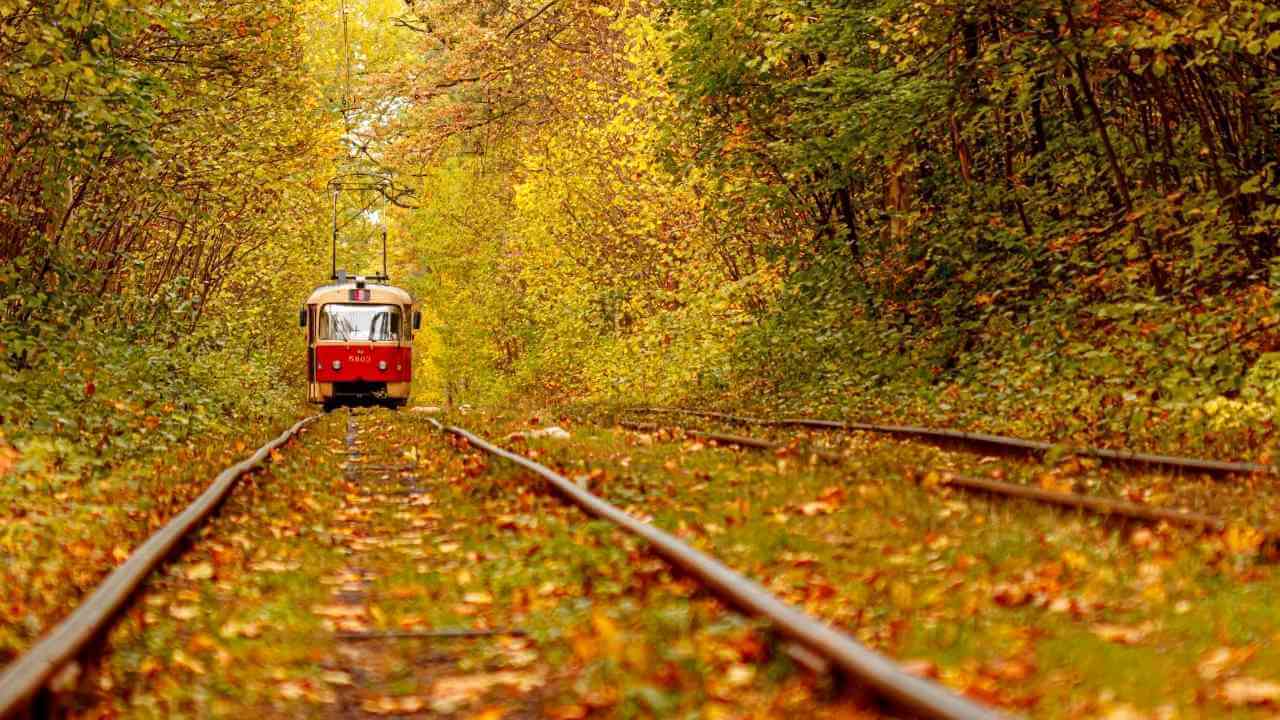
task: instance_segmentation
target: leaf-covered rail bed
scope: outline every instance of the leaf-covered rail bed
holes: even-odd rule
[[[720,412],[678,408],[646,407],[635,411],[660,415],[682,415],[707,418],[738,424],[788,428],[801,428],[836,431],[866,432],[915,438],[931,442],[960,444],[976,448],[1046,456],[1050,454],[1072,454],[1109,463],[1187,472],[1200,472],[1216,474],[1257,473],[1275,476],[1280,474],[1280,469],[1273,465],[1253,462],[1219,460],[1087,446],[1075,447],[1065,444],[987,433],[918,426],[829,420],[810,418],[783,418],[779,419],[745,416]]]
[[[1190,511],[1157,507],[1118,499],[1099,497],[1067,491],[1035,487],[988,478],[927,471],[921,474],[921,479],[930,486],[942,486],[1059,506],[1129,520],[1148,522],[1163,522],[1201,528],[1207,531],[1224,532],[1229,524],[1221,518]],[[679,440],[686,437],[746,448],[797,453],[803,457],[808,452],[812,458],[831,463],[839,462],[842,456],[829,451],[810,449],[805,446],[755,437],[671,427],[665,439]],[[622,421],[620,427],[637,431],[659,433],[664,429],[659,425]],[[1272,546],[1277,538],[1268,536],[1264,542]]]
[[[125,606],[129,598],[156,568],[211,514],[215,511],[245,474],[262,467],[268,458],[320,417],[314,415],[300,420],[255,451],[252,455],[220,472],[203,492],[130,554],[119,567],[112,571],[74,611],[57,624],[34,645],[12,663],[0,670],[0,717],[12,717],[35,706],[37,714],[48,713],[48,697],[40,697],[53,676],[74,660],[94,640],[102,634]]]
[[[782,601],[756,583],[735,572],[723,564],[648,523],[624,512],[561,475],[526,457],[503,449],[458,426],[443,426],[436,423],[439,429],[463,438],[486,452],[522,467],[551,484],[559,494],[591,516],[608,521],[647,542],[654,552],[689,576],[693,577],[730,605],[767,620],[784,633],[838,668],[848,679],[873,691],[878,698],[913,715],[930,718],[999,718],[998,713],[949,691],[928,679],[913,674],[850,638]]]
[[[637,539],[606,522],[591,520],[521,474],[495,464],[469,443],[439,433],[422,418],[377,410],[325,416],[309,430],[307,442],[292,446],[261,473],[248,477],[163,571],[152,573],[93,650],[58,674],[37,713],[54,706],[75,716],[444,717],[579,717],[641,714],[662,717],[696,711],[734,715],[763,707],[780,716],[847,717],[849,713],[874,713],[875,703],[836,692],[823,660],[792,645],[767,622],[740,615],[683,572],[676,572]],[[996,717],[980,705],[864,651],[862,657],[927,701],[920,707],[937,717]]]
[[[1010,713],[1039,717],[1266,716],[1280,695],[1272,639],[1280,630],[1268,601],[1280,587],[1267,542],[1270,510],[1280,498],[1268,475],[1241,475],[1226,482],[1203,473],[1104,464],[1096,458],[1067,455],[1047,460],[982,455],[963,449],[878,434],[773,427],[751,436],[706,426],[688,431],[645,423],[617,423],[612,412],[580,417],[552,412],[511,419],[494,432],[523,431],[509,441],[616,504],[653,514],[653,522],[753,577],[767,578],[768,589],[910,667]],[[1035,496],[1014,502],[994,493],[1011,485]],[[1060,507],[1061,499],[1083,504],[1094,497],[1111,500],[1090,510]],[[551,422],[567,429],[563,438],[526,429]],[[1130,510],[1141,518],[1117,517],[1116,510]]]
[[[58,675],[54,698],[74,716],[444,717],[449,718],[738,716],[762,710],[771,716],[828,718],[896,715],[901,708],[946,717],[1002,715],[1055,718],[1219,716],[1264,717],[1280,699],[1276,626],[1270,600],[1280,588],[1261,533],[1266,508],[1228,515],[1242,494],[1277,501],[1263,476],[1225,483],[1198,475],[1144,473],[1069,456],[1050,464],[983,457],[899,438],[778,428],[759,436],[585,420],[560,415],[474,412],[441,418],[453,433],[441,433],[430,413],[360,410],[325,416],[261,472],[247,476],[174,561],[152,575],[85,661]],[[1208,529],[1159,519],[1117,523],[1109,516],[964,492],[949,480],[960,476],[1068,495],[1102,495],[1153,508],[1180,508],[1230,521]],[[881,684],[886,676],[928,689],[942,705],[919,704]],[[781,605],[817,624],[755,616]],[[822,638],[863,649],[849,666]],[[867,683],[858,656],[887,673]],[[744,599],[733,594],[744,576],[760,583]]]

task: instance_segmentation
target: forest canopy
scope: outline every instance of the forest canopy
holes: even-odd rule
[[[1198,442],[1247,441],[1269,431],[1280,397],[1280,318],[1274,292],[1280,205],[1276,163],[1280,106],[1280,9],[1254,0],[1199,2],[700,0],[645,1],[486,0],[215,3],[196,0],[89,3],[0,1],[0,356],[0,412],[6,437],[62,464],[83,448],[121,448],[284,411],[301,395],[302,348],[291,316],[308,289],[328,277],[329,180],[354,174],[381,179],[376,191],[342,196],[344,264],[372,270],[379,227],[389,229],[392,276],[417,294],[428,317],[417,396],[435,401],[713,399],[1000,425],[1048,436],[1148,442],[1172,431]]]

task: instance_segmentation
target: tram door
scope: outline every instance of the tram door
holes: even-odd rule
[[[308,399],[315,401],[319,400],[316,382],[316,351],[315,347],[316,335],[316,307],[313,303],[306,306],[307,320],[307,369]]]

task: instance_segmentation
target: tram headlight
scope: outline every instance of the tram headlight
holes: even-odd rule
[[[332,369],[335,371],[341,370],[342,366],[341,361],[337,360],[333,360],[331,364]]]
[[[387,365],[386,361],[383,360],[378,362],[378,368],[380,371],[384,371],[387,369]]]

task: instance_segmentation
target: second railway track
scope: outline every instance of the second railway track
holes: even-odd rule
[[[965,430],[896,424],[833,420],[803,417],[767,418],[685,408],[643,407],[634,411],[662,416],[683,416],[704,418],[741,425],[843,432],[861,432],[911,438],[936,443],[953,443],[979,448],[1044,456],[1055,451],[1094,459],[1102,462],[1175,471],[1208,473],[1216,475],[1247,474],[1280,475],[1280,467],[1263,463],[1190,457],[1113,448],[1082,446]]]
[[[1161,507],[1087,494],[1047,489],[1011,482],[950,472],[926,470],[912,472],[931,479],[929,484],[1012,499],[1029,501],[1121,519],[1146,522],[1161,522],[1197,528],[1212,532],[1224,532],[1229,526],[1227,519],[1181,509]],[[676,428],[671,428],[674,440],[683,437],[700,439],[731,446],[761,450],[788,451],[793,443],[741,435]],[[844,458],[838,453],[796,445],[801,455],[808,454],[827,463],[837,464]],[[665,429],[657,425],[622,421],[620,427],[643,432],[659,432]],[[1276,542],[1268,530],[1268,544]]]

